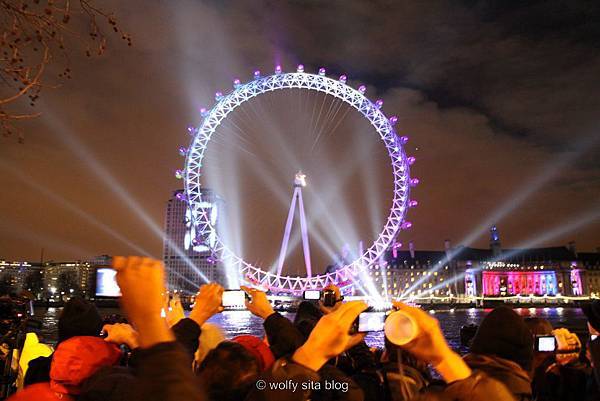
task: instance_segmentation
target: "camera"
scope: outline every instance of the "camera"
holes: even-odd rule
[[[334,290],[330,289],[327,289],[322,292],[322,302],[324,306],[328,307],[332,307],[338,302],[342,301],[344,297],[336,298],[336,294]]]
[[[303,296],[304,300],[319,300],[321,297],[321,291],[317,290],[305,290]]]
[[[355,320],[351,329],[351,333],[379,332],[384,330],[385,321],[387,316],[387,312],[383,311],[374,311],[370,308],[365,311],[359,314],[356,320]]]
[[[224,290],[222,297],[222,306],[227,309],[241,309],[245,308],[246,295],[245,291],[241,290]]]
[[[556,338],[552,335],[539,335],[535,337],[535,351],[540,352],[554,352],[556,349]]]
[[[113,298],[120,297],[121,295],[120,289],[116,281],[116,270],[109,267],[100,267],[96,269],[96,276],[95,297],[108,297]]]

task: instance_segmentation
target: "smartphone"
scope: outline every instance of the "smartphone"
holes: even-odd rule
[[[554,335],[545,335],[543,336],[536,336],[535,341],[535,351],[540,352],[554,352],[556,349],[556,341]]]
[[[224,290],[222,297],[222,306],[225,308],[245,308],[246,293],[242,290]]]
[[[304,300],[319,300],[321,297],[321,291],[319,290],[305,290],[304,293],[303,298],[304,296]]]
[[[108,267],[104,268],[105,267],[96,269],[96,282],[95,295],[99,297],[120,297],[121,295],[120,289],[116,281],[116,270]]]
[[[355,320],[352,331],[361,333],[370,332],[379,332],[384,330],[385,320],[387,316],[387,312],[377,311],[366,311],[359,314],[358,318]]]

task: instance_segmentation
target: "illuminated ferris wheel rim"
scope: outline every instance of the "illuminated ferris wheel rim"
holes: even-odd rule
[[[393,127],[397,120],[395,116],[388,119],[381,110],[382,101],[372,102],[364,96],[365,88],[363,84],[357,90],[346,84],[346,77],[342,76],[337,80],[326,77],[324,69],[320,69],[318,74],[306,73],[300,64],[296,73],[283,73],[278,66],[275,74],[261,77],[259,71],[255,72],[253,81],[243,84],[238,80],[234,81],[234,90],[225,96],[218,92],[215,97],[216,103],[212,109],[201,111],[203,119],[201,125],[196,129],[189,129],[194,138],[189,149],[180,148],[181,153],[186,155],[185,170],[175,173],[185,181],[185,199],[189,205],[197,235],[203,236],[216,231],[204,206],[200,181],[202,173],[202,163],[205,151],[212,136],[223,120],[235,109],[243,103],[259,95],[277,90],[292,89],[306,89],[324,93],[341,100],[361,113],[373,126],[386,146],[391,162],[394,180],[394,195],[391,208],[384,227],[372,245],[355,260],[330,273],[308,277],[295,277],[281,276],[266,271],[245,261],[224,244],[218,234],[214,237],[212,247],[218,258],[227,264],[235,266],[246,280],[276,291],[298,293],[307,289],[320,289],[330,284],[339,284],[350,283],[360,271],[376,263],[391,244],[400,229],[411,227],[410,223],[404,221],[407,208],[416,204],[416,200],[409,203],[409,187],[418,183],[418,178],[410,179],[409,165],[414,161],[414,157],[407,158],[402,146],[406,141],[407,137],[398,137]]]

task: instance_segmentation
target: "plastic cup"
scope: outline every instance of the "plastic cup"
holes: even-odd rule
[[[391,313],[386,319],[384,329],[385,335],[390,342],[399,346],[407,344],[417,337],[419,330],[415,320],[410,315],[400,310]]]

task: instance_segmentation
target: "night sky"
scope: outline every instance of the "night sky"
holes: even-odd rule
[[[593,251],[600,243],[600,7],[597,1],[454,1],[174,1],[132,0],[102,2],[104,8],[114,11],[122,27],[134,37],[132,49],[115,37],[103,57],[87,59],[82,51],[71,53],[72,79],[57,89],[43,91],[40,118],[22,124],[26,142],[20,145],[14,137],[0,138],[0,258],[38,261],[43,247],[46,259],[80,259],[99,254],[127,254],[144,252],[160,258],[165,207],[172,191],[182,186],[172,173],[184,164],[176,149],[189,143],[186,126],[199,123],[198,109],[212,105],[215,91],[227,92],[234,77],[249,81],[255,68],[270,73],[278,62],[289,72],[301,61],[311,73],[327,66],[329,77],[346,73],[353,87],[365,82],[369,99],[383,98],[385,114],[399,116],[398,131],[411,137],[406,152],[418,158],[412,172],[422,183],[412,192],[420,205],[408,213],[414,227],[400,236],[405,245],[412,238],[417,249],[441,249],[445,238],[456,244],[487,247],[489,225],[497,223],[505,247],[563,245],[574,239],[579,250]],[[267,99],[245,118],[249,128],[243,141],[224,130],[213,148],[209,148],[208,180],[222,192],[237,230],[237,245],[249,260],[269,264],[278,251],[290,197],[292,174],[299,168],[308,170],[307,213],[320,223],[313,229],[335,248],[341,245],[333,231],[355,232],[340,240],[369,240],[382,223],[390,197],[391,172],[383,145],[353,112],[313,148],[316,132],[302,127],[311,119],[310,109],[294,108],[293,93],[287,97]],[[327,253],[311,235],[311,242],[320,265],[326,263]],[[314,215],[332,209],[333,223]],[[290,151],[299,157],[294,163],[284,153]]]

